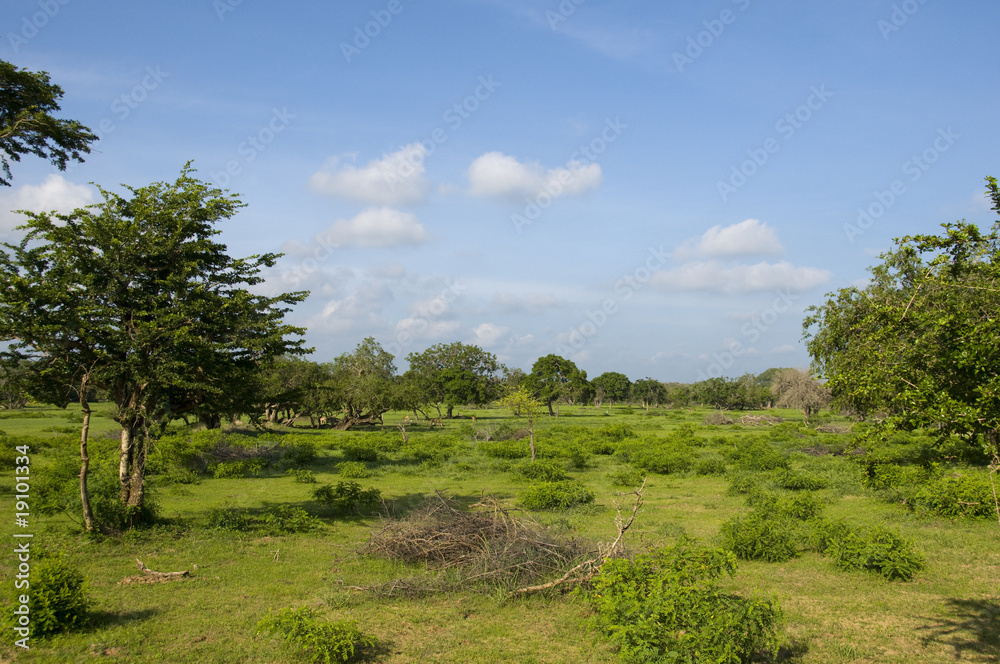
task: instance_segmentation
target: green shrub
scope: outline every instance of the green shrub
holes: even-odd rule
[[[641,470],[629,467],[622,467],[606,475],[612,486],[633,487],[640,486],[645,478],[645,473]]]
[[[377,448],[361,443],[353,442],[349,442],[342,445],[342,451],[347,458],[354,461],[375,463],[381,460],[383,456]]]
[[[312,444],[303,442],[299,442],[281,446],[281,463],[285,466],[304,466],[314,463],[317,457],[317,453],[316,449]]]
[[[727,495],[743,495],[751,493],[754,489],[758,489],[767,477],[758,472],[737,471],[730,474],[730,485],[727,491]]]
[[[519,503],[522,507],[531,510],[566,509],[578,505],[592,503],[596,497],[595,492],[576,480],[564,480],[555,482],[544,482],[530,486],[521,495]]]
[[[832,557],[838,568],[847,571],[874,571],[889,580],[909,580],[924,567],[924,557],[914,548],[912,543],[895,532],[882,526],[877,526],[864,530],[852,528],[842,521],[818,524],[812,540],[819,551]]]
[[[336,486],[327,484],[319,487],[312,492],[314,500],[342,512],[358,510],[362,508],[369,508],[380,503],[381,499],[381,491],[374,487],[365,489],[357,482],[347,481],[349,482],[338,482]]]
[[[354,621],[331,621],[320,618],[312,608],[302,607],[298,609],[285,608],[273,615],[269,614],[257,624],[257,632],[266,632],[271,635],[278,634],[289,648],[296,649],[304,655],[314,664],[331,664],[338,661],[348,662],[364,649],[373,647],[377,642],[375,638],[361,632]]]
[[[822,489],[827,486],[827,481],[823,478],[811,473],[788,470],[778,475],[775,480],[776,486],[789,490],[800,491],[812,491]]]
[[[781,514],[766,514],[755,511],[743,516],[738,516],[722,524],[721,529],[723,547],[735,553],[737,557],[746,560],[762,560],[768,562],[784,562],[797,556],[796,533],[789,517]]]
[[[339,475],[346,478],[361,479],[371,477],[373,473],[369,470],[365,464],[359,461],[345,461],[337,464],[336,469]]]
[[[514,467],[514,472],[521,476],[531,480],[549,482],[553,482],[568,479],[566,469],[550,461],[536,461]]]
[[[697,545],[685,537],[678,545],[638,556],[635,560],[607,559],[587,596],[595,611],[594,624],[612,643],[623,661],[632,663],[657,662],[706,662],[737,664],[766,653],[773,657],[777,651],[777,633],[781,614],[776,602],[754,598],[747,599],[720,591],[718,581],[721,576],[735,574],[736,560],[731,552]]]
[[[32,569],[30,584],[30,591],[24,591],[29,597],[30,627],[32,636],[44,636],[64,631],[79,629],[86,624],[90,601],[87,595],[87,581],[83,574],[69,564],[60,556],[42,558]]]
[[[724,475],[726,471],[726,465],[724,459],[717,457],[706,457],[698,461],[695,466],[695,473],[701,476]]]
[[[487,457],[506,459],[518,459],[530,456],[530,450],[528,440],[520,439],[522,440],[499,440],[480,443],[479,448]]]
[[[661,474],[681,473],[691,469],[694,465],[696,456],[692,448],[686,443],[682,437],[662,438],[654,436],[647,436],[641,440],[622,446],[619,451],[620,458],[645,471]]]
[[[790,516],[796,519],[804,521],[817,518],[823,513],[823,503],[814,495],[810,493],[802,493],[785,500],[782,506],[783,511]]]
[[[735,440],[735,450],[730,450],[729,455],[734,464],[741,469],[751,471],[766,471],[781,468],[788,468],[789,464],[785,456],[773,447],[768,441],[756,436],[755,438]]]
[[[245,478],[251,476],[258,476],[261,470],[267,467],[268,463],[267,460],[258,457],[239,461],[221,462],[217,463],[213,470],[213,476],[217,479],[236,479]]]
[[[208,522],[209,528],[239,532],[250,532],[261,531],[267,534],[276,535],[314,530],[322,523],[302,508],[288,505],[278,505],[264,510],[258,513],[251,513],[247,508],[225,507],[209,509]]]
[[[317,483],[317,480],[312,470],[294,469],[287,470],[287,474],[294,477],[296,483]]]
[[[986,473],[967,470],[949,475],[935,478],[917,488],[908,504],[920,511],[926,511],[938,516],[953,518],[969,517],[974,518],[996,518],[996,508],[992,489]]]
[[[627,438],[635,438],[637,435],[633,429],[628,424],[620,423],[602,425],[596,432],[598,436],[615,442],[619,442]]]

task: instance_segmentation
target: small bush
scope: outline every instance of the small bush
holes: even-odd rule
[[[527,440],[498,440],[491,442],[484,442],[479,444],[479,448],[487,457],[506,459],[518,459],[530,456],[530,448]]]
[[[766,515],[756,511],[744,516],[738,516],[722,524],[721,528],[723,547],[734,552],[737,557],[746,560],[762,560],[768,562],[784,562],[797,556],[796,534],[789,518],[783,515]]]
[[[915,550],[912,543],[895,532],[881,526],[876,526],[866,530],[855,529],[841,521],[819,525],[813,537],[817,549],[833,558],[838,568],[847,571],[863,570],[876,572],[889,580],[909,580],[924,567],[924,557]]]
[[[787,469],[789,465],[787,459],[766,440],[759,438],[750,439],[737,441],[735,450],[729,452],[731,459],[738,468],[751,471],[766,471],[781,468]]]
[[[796,519],[804,521],[817,518],[823,513],[823,503],[815,496],[809,493],[805,493],[788,498],[781,507],[785,513]]]
[[[362,479],[371,477],[373,473],[361,461],[347,461],[336,464],[336,470],[341,477],[356,479]]]
[[[827,481],[823,478],[810,473],[788,470],[777,476],[775,480],[776,486],[786,489],[796,491],[812,491],[822,489],[827,486]]]
[[[724,460],[718,457],[707,457],[698,461],[695,466],[695,473],[700,476],[713,476],[724,475],[726,471],[726,465]]]
[[[727,491],[727,495],[743,495],[751,493],[753,490],[759,488],[766,477],[759,473],[742,471],[738,471],[730,474],[730,485]]]
[[[553,482],[569,479],[566,470],[562,467],[547,461],[537,461],[515,467],[514,472],[528,479],[547,482]]]
[[[30,592],[25,591],[29,596],[30,626],[32,636],[44,636],[64,631],[79,629],[85,625],[90,602],[87,596],[87,582],[83,574],[67,563],[61,556],[44,558],[32,569]]]
[[[358,462],[367,462],[374,463],[380,461],[383,457],[379,450],[374,447],[362,443],[350,442],[342,445],[342,450],[345,456],[349,459]]]
[[[295,443],[282,446],[281,463],[286,466],[304,466],[314,463],[317,457],[317,452],[314,446],[309,443]]]
[[[595,492],[576,480],[565,480],[556,482],[546,482],[533,485],[523,492],[518,503],[523,507],[530,510],[565,509],[578,505],[592,503],[596,497]]]
[[[289,648],[296,649],[306,656],[313,664],[331,664],[338,661],[348,662],[363,649],[373,647],[377,642],[375,638],[361,632],[355,621],[331,621],[320,618],[312,608],[302,607],[298,609],[285,608],[274,615],[269,614],[257,624],[257,632],[266,632],[271,635],[278,634]]]
[[[347,481],[349,482],[338,482],[336,486],[327,484],[317,488],[313,493],[314,500],[342,512],[353,511],[374,506],[381,502],[381,491],[374,487],[365,489],[357,482]]]
[[[287,474],[293,477],[296,483],[317,483],[317,480],[312,470],[294,469],[288,469]]]
[[[288,505],[278,505],[255,514],[245,508],[227,507],[210,509],[208,517],[208,527],[223,530],[238,532],[250,532],[261,531],[266,534],[275,535],[310,531],[319,527],[321,523],[317,518],[310,515],[302,508]]]
[[[645,478],[645,473],[638,469],[627,467],[622,467],[608,474],[607,478],[613,486],[632,487],[640,486]]]
[[[731,552],[696,545],[692,540],[685,538],[677,545],[635,558],[606,560],[595,580],[588,597],[595,611],[594,624],[613,644],[622,660],[630,663],[661,662],[711,662],[739,664],[762,654],[777,654],[777,633],[781,614],[776,602],[754,598],[747,599],[719,590],[718,578],[735,573],[736,561]]]
[[[635,438],[637,433],[628,425],[623,423],[605,424],[596,431],[597,435],[608,440],[619,442],[627,438]]]
[[[978,472],[966,471],[936,478],[920,486],[912,496],[910,503],[915,509],[929,512],[937,516],[953,518],[995,518],[996,508],[992,491],[987,474]]]

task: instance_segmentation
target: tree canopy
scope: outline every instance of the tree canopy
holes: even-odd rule
[[[866,287],[846,287],[830,295],[825,304],[813,307],[803,326],[816,373],[826,378],[836,402],[863,415],[885,414],[882,430],[929,427],[942,438],[955,435],[982,442],[989,453],[1000,456],[1000,237],[1000,218],[987,233],[964,221],[944,224],[941,235],[914,235],[895,240],[895,248],[881,255],[881,263],[869,269],[872,277]],[[995,178],[988,177],[986,192],[1000,216],[1000,192]]]
[[[586,401],[589,396],[590,385],[587,380],[586,372],[579,369],[572,361],[555,354],[551,354],[540,358],[534,363],[531,373],[526,377],[524,385],[536,394],[539,399],[547,406],[550,415],[555,415],[551,405],[560,398],[569,401]]]
[[[405,376],[416,385],[420,400],[425,404],[434,405],[439,411],[442,405],[446,407],[447,418],[453,418],[453,408],[461,404],[481,405],[491,401],[499,384],[498,375],[502,368],[494,355],[476,346],[456,342],[448,344],[438,344],[418,353],[410,353],[407,357],[410,367]]]
[[[308,293],[286,293],[273,297],[252,294],[246,287],[261,283],[260,269],[272,266],[280,255],[267,254],[238,259],[227,256],[226,246],[213,240],[216,222],[231,217],[243,204],[236,198],[195,179],[188,164],[175,182],[128,189],[126,197],[101,188],[103,202],[68,213],[27,213],[26,233],[19,245],[4,244],[0,254],[0,340],[11,342],[0,354],[5,366],[30,366],[39,379],[33,383],[39,393],[55,385],[76,386],[83,397],[90,385],[108,390],[117,407],[116,418],[122,428],[119,476],[122,500],[130,508],[140,509],[143,505],[147,430],[185,412],[230,412],[243,406],[256,369],[274,356],[302,353],[302,329],[282,322],[288,305],[301,301]]]
[[[81,153],[90,153],[90,144],[99,138],[78,121],[53,118],[52,113],[60,110],[59,102],[64,92],[58,85],[52,84],[47,72],[33,72],[0,60],[0,177],[0,186],[11,186],[10,161],[19,162],[22,155],[31,154],[48,160],[63,171],[71,159],[82,163]]]

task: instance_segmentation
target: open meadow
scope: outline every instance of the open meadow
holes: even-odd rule
[[[499,410],[467,410],[440,426],[404,422],[405,413],[389,413],[383,426],[367,432],[309,429],[194,431],[178,426],[159,441],[149,461],[159,522],[118,537],[84,536],[75,510],[50,507],[74,492],[79,462],[72,410],[30,408],[4,414],[3,492],[12,507],[13,445],[30,444],[32,560],[59,553],[89,579],[91,622],[82,630],[33,641],[30,650],[18,653],[7,643],[3,657],[26,662],[281,662],[308,661],[256,627],[264,616],[285,608],[314,607],[322,617],[352,620],[376,642],[356,653],[363,662],[613,662],[616,652],[592,627],[593,603],[565,585],[520,596],[512,592],[531,583],[511,573],[481,585],[472,573],[378,555],[378,546],[363,550],[373,532],[433,508],[475,513],[503,506],[509,519],[530,520],[554,542],[576,541],[580,553],[616,538],[616,503],[628,515],[644,475],[643,504],[624,539],[629,555],[676,543],[685,536],[720,545],[723,524],[739,515],[777,510],[774,500],[799,500],[810,513],[793,525],[793,553],[785,562],[740,559],[735,576],[722,581],[726,591],[776,600],[782,613],[778,662],[992,662],[1000,656],[999,530],[995,518],[945,518],[897,500],[906,490],[868,479],[844,421],[825,417],[805,424],[799,411],[741,413],[785,420],[772,423],[728,424],[711,410],[562,407],[559,417],[545,417],[536,424],[537,460],[532,464],[519,419]],[[889,580],[875,570],[843,571],[811,541],[814,523],[842,520],[858,529],[881,525],[909,540],[925,563],[908,580]],[[566,509],[520,510],[529,488],[557,478],[594,492]],[[117,428],[99,403],[93,423],[94,484],[114,470]],[[932,449],[918,438],[896,444],[894,468],[907,471],[960,459],[920,459]],[[192,570],[190,577],[149,584],[137,568],[137,559],[156,572]],[[239,447],[250,451],[239,461],[220,462],[211,458]],[[3,576],[11,580],[17,563],[10,554],[3,557]],[[12,542],[12,519],[7,518],[2,533]],[[948,473],[978,472],[956,464]]]

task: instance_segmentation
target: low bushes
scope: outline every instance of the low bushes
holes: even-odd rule
[[[339,482],[334,486],[329,484],[321,486],[313,491],[313,499],[324,505],[329,506],[340,512],[357,511],[364,508],[370,508],[377,505],[381,502],[381,491],[374,487],[365,489],[357,482],[347,481],[349,482]]]
[[[611,559],[604,563],[587,596],[595,612],[594,625],[616,648],[622,660],[633,663],[656,662],[710,662],[737,664],[762,654],[776,655],[778,646],[777,633],[782,614],[775,601],[754,598],[748,599],[722,592],[718,587],[720,576],[735,574],[736,560],[732,553],[698,545],[685,537],[679,544],[639,556],[635,560]]]
[[[285,608],[273,615],[269,614],[257,624],[257,631],[280,636],[287,646],[298,651],[315,664],[330,664],[337,661],[348,662],[365,649],[375,646],[377,641],[374,637],[364,634],[357,626],[357,622],[348,620],[332,621],[320,618],[314,609],[307,607],[297,609]]]
[[[42,637],[60,632],[79,629],[87,623],[90,601],[87,594],[87,582],[83,574],[59,556],[42,558],[31,570],[30,590],[21,591],[29,596],[30,636]]]
[[[833,558],[837,568],[847,571],[874,571],[889,580],[909,580],[924,567],[924,558],[913,546],[912,542],[882,525],[864,529],[853,528],[840,520],[819,525],[814,532],[813,541],[818,551]]]
[[[523,507],[530,510],[545,510],[566,509],[578,505],[592,503],[596,497],[596,493],[581,483],[575,480],[562,480],[564,481],[544,482],[532,485],[522,493],[518,503]]]
[[[724,548],[731,551],[739,558],[746,560],[760,560],[768,562],[784,562],[798,556],[797,535],[790,516],[779,514],[766,514],[754,511],[744,516],[737,516],[721,525],[722,544]]]
[[[216,508],[209,511],[208,520],[208,527],[223,530],[239,532],[259,532],[270,535],[276,535],[299,532],[305,532],[319,528],[321,523],[317,518],[310,515],[302,508],[288,505],[280,505],[257,512],[252,512],[245,508],[228,507]]]

